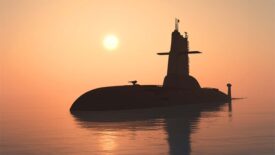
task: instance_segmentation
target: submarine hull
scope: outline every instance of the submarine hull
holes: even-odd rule
[[[136,109],[159,107],[178,105],[192,104],[199,103],[224,102],[229,101],[229,97],[225,94],[217,89],[211,88],[203,88],[196,90],[190,90],[188,91],[180,89],[172,88],[167,88],[154,85],[136,85],[134,86],[119,86],[98,88],[87,92],[79,97],[73,104],[70,109],[72,111],[100,111],[113,110]]]

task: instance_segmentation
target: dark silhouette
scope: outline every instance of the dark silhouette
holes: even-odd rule
[[[224,103],[216,103],[202,104],[192,104],[181,106],[166,107],[154,108],[130,110],[114,111],[95,111],[91,112],[85,111],[77,111],[71,113],[75,118],[76,121],[81,127],[99,131],[103,130],[112,131],[119,131],[129,130],[133,132],[143,130],[151,130],[155,128],[159,129],[161,125],[165,131],[167,135],[167,140],[169,147],[169,154],[174,155],[189,155],[191,152],[191,135],[196,129],[199,121],[203,112],[215,112],[225,108],[226,104]],[[164,119],[162,124],[158,121]]]
[[[189,59],[188,54],[197,54],[202,52],[196,51],[189,51],[189,47],[188,38],[187,32],[185,32],[185,36],[183,36],[179,33],[178,28],[179,19],[176,19],[174,32],[172,34],[172,38],[170,52],[160,53],[157,54],[160,55],[169,55],[168,64],[168,69],[167,74],[164,80],[163,86],[165,87],[174,88],[179,88],[182,90],[196,90],[200,89],[200,85],[199,84],[195,78],[189,75]]]
[[[133,86],[137,85],[137,80],[133,80],[135,81],[129,81],[130,84],[131,82]]]
[[[168,68],[166,77],[164,79],[163,86],[151,85],[137,85],[137,81],[130,81],[134,86],[119,86],[99,88],[87,92],[78,98],[73,104],[70,110],[72,111],[81,110],[117,110],[128,109],[145,108],[178,105],[198,103],[217,102],[225,102],[231,99],[231,93],[228,95],[214,88],[202,88],[196,79],[189,75],[189,54],[197,54],[202,52],[196,51],[189,51],[188,42],[188,36],[186,31],[184,38],[178,30],[178,26],[179,20],[176,18],[175,29],[172,34],[171,48],[169,52],[159,53],[157,55],[168,55]],[[228,87],[228,92],[231,92],[229,85]]]
[[[229,83],[227,84],[228,90],[228,94],[227,94],[230,99],[231,97],[231,86],[233,86]]]

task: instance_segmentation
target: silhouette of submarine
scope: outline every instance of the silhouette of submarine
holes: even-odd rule
[[[189,54],[199,54],[199,51],[189,51],[188,40],[188,36],[186,32],[184,37],[178,30],[179,19],[176,19],[175,24],[175,29],[172,33],[171,47],[169,52],[157,53],[159,55],[168,55],[168,69],[166,77],[164,79],[163,86],[153,85],[141,85],[137,84],[137,81],[130,81],[132,85],[115,86],[98,88],[87,92],[80,96],[72,105],[70,109],[72,111],[94,111],[115,110],[132,109],[147,108],[167,106],[178,105],[201,103],[222,102],[227,102],[231,100],[231,84],[227,84],[228,88],[228,95],[215,88],[202,88],[196,79],[189,75]]]

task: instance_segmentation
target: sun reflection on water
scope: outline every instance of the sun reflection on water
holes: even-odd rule
[[[117,147],[116,136],[116,132],[114,131],[102,131],[100,134],[100,139],[99,137],[100,148],[101,146],[102,150],[110,152],[109,151],[113,152],[112,151]]]

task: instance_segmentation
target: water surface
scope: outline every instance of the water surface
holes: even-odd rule
[[[135,155],[144,154],[175,154],[197,155],[202,154],[221,155],[251,154],[260,155],[270,155],[275,153],[274,148],[274,106],[272,98],[268,99],[246,98],[228,103],[188,105],[165,108],[101,112],[71,114],[68,107],[62,106],[63,104],[56,103],[56,109],[50,106],[46,106],[47,100],[41,101],[41,105],[34,106],[28,105],[11,108],[3,108],[1,114],[1,131],[0,154],[91,154],[95,155],[108,154],[131,154]]]

